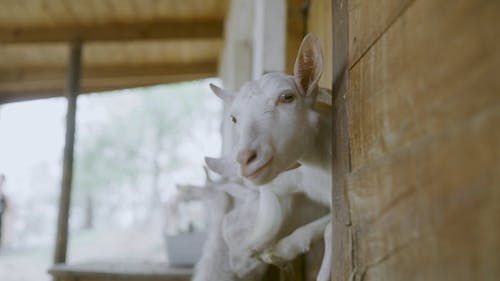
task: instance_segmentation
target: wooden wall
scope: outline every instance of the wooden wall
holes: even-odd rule
[[[500,280],[500,15],[500,1],[494,0],[333,0],[335,9],[347,4],[345,11],[348,22],[347,36],[343,37],[341,32],[334,33],[333,40],[347,40],[347,60],[345,85],[334,85],[334,89],[347,86],[346,97],[335,113],[346,120],[347,144],[348,168],[334,188],[334,202],[345,199],[336,210],[348,216],[343,227],[335,228],[334,239],[341,239],[343,244],[334,246],[334,280],[412,280]],[[338,139],[342,138],[342,132],[334,132]],[[340,17],[334,19],[333,25],[339,24]]]

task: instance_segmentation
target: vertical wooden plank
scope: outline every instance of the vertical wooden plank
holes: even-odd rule
[[[351,0],[349,12],[349,57],[350,55],[349,63],[351,68],[365,53],[385,32],[394,22],[409,7],[413,0]]]
[[[65,143],[63,161],[63,170],[61,188],[56,238],[56,245],[54,255],[54,264],[66,262],[68,231],[68,224],[71,195],[73,168],[74,141],[75,137],[75,128],[76,106],[77,98],[80,88],[81,60],[81,42],[76,42],[71,46],[70,59],[66,88],[67,105],[66,128]]]
[[[332,279],[336,281],[339,280],[348,280],[352,270],[352,255],[350,227],[349,207],[346,194],[345,178],[350,169],[349,143],[348,122],[348,104],[349,106],[348,83],[349,68],[348,61],[348,0],[333,0],[332,5],[332,30],[333,47],[331,52],[336,55],[332,58],[333,82],[332,88],[333,92],[333,154],[332,173],[333,177],[332,184],[332,229],[334,238],[332,242]]]
[[[283,72],[285,68],[286,40],[286,0],[255,0],[254,25],[253,58],[253,78],[255,79],[268,72],[277,71]]]
[[[497,22],[500,11],[499,1],[450,0],[420,0],[413,3],[406,11],[350,70],[350,128],[351,166],[353,172],[384,158],[390,157],[399,150],[410,148],[457,124],[461,124],[488,106],[500,101],[500,86],[493,83],[498,77],[500,39],[500,29],[489,29]],[[440,11],[446,8],[446,17]]]
[[[500,122],[500,86],[498,78],[500,37],[499,30],[490,28],[498,25],[499,1],[449,0],[417,0],[412,2],[385,30],[350,70],[349,94],[351,170],[347,184],[352,223],[355,276],[364,281],[377,280],[500,280],[500,235],[500,192],[500,132],[497,127]],[[371,27],[378,24],[366,19],[361,23],[350,13],[350,28],[359,24],[358,31],[367,34]],[[380,11],[371,10],[371,18],[384,17],[383,4],[391,1],[377,0]],[[350,38],[356,31],[350,29]]]
[[[356,244],[356,265],[363,280],[464,280],[500,280],[500,260],[498,252],[500,248],[500,211],[500,172],[500,132],[497,128],[500,121],[500,103],[496,103],[482,111],[472,118],[449,128],[409,149],[399,151],[393,156],[384,158],[369,166],[350,174],[347,187],[351,205],[353,227]],[[399,196],[387,200],[389,193],[399,193]]]

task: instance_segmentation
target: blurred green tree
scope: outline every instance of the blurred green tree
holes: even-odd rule
[[[189,129],[193,123],[202,120],[208,114],[213,114],[214,109],[202,101],[211,96],[200,95],[200,85],[196,83],[182,83],[178,84],[129,90],[134,95],[111,94],[100,96],[90,101],[87,107],[98,107],[105,117],[85,122],[78,123],[74,186],[80,202],[76,202],[85,208],[84,228],[91,228],[93,224],[95,198],[100,192],[115,188],[129,187],[135,192],[149,192],[149,214],[154,214],[160,205],[160,191],[162,175],[167,171],[176,169],[184,160],[177,147],[192,137]],[[149,188],[143,189],[146,182]]]

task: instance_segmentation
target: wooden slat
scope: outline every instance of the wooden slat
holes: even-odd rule
[[[120,77],[134,77],[164,75],[164,76],[204,73],[215,73],[217,69],[217,61],[205,61],[207,62],[191,63],[186,64],[180,63],[162,64],[122,65],[116,64],[100,66],[93,66],[83,67],[83,78],[91,79],[95,78]],[[25,82],[43,80],[56,80],[65,77],[65,68],[42,68],[12,69],[0,69],[0,89],[5,85],[10,83],[15,84],[20,84]]]
[[[219,57],[219,53],[222,47],[222,39],[211,39],[207,40],[152,40],[121,42],[96,42],[86,43],[83,47],[83,66],[101,66],[110,65],[131,66],[149,64],[193,63],[194,62],[215,61]],[[44,67],[48,68],[63,67],[67,66],[67,60],[68,44],[64,43],[41,43],[37,44],[27,43],[13,43],[9,44],[0,44],[0,70],[5,69],[28,68],[39,68]]]
[[[37,67],[51,67],[56,66],[65,67],[68,62],[67,54],[69,49],[69,45],[65,43],[60,43],[56,44],[0,44],[0,68],[7,69],[32,66]]]
[[[144,87],[158,85],[168,83],[173,83],[191,81],[213,77],[217,76],[215,72],[210,74],[193,74],[165,76],[148,76],[139,78],[135,77],[104,79],[99,79],[88,81],[81,81],[87,85],[82,85],[82,94],[90,94],[99,92],[119,90],[140,87]],[[39,84],[33,85],[29,89],[25,89],[21,92],[17,91],[10,91],[0,92],[0,104],[14,102],[56,97],[62,96],[62,87],[53,85],[61,83],[42,81]],[[32,90],[32,88],[36,88],[36,90]]]
[[[500,30],[490,28],[497,22],[500,6],[498,1],[448,0],[418,0],[410,8],[381,38],[373,47],[352,69],[350,75],[351,79],[350,136],[352,168],[354,171],[382,157],[387,157],[397,150],[409,147],[455,124],[463,122],[476,114],[489,105],[500,102],[500,87],[497,82],[500,63]],[[446,16],[439,12],[446,8]]]
[[[442,280],[465,281],[473,280],[496,281],[500,275],[500,263],[498,257],[498,250],[500,246],[498,242],[498,225],[500,210],[498,202],[499,196],[497,187],[497,193],[492,192],[492,197],[483,201],[478,208],[459,211],[455,214],[432,235],[423,235],[420,239],[416,239],[394,251],[376,264],[366,269],[364,280],[380,280],[382,275],[384,280],[406,280],[410,281],[427,280]]]
[[[209,60],[216,60],[219,56],[222,46],[222,40],[218,39],[213,39],[209,40],[183,40],[141,41],[127,42],[126,44],[114,42],[98,43],[90,43],[86,45],[84,55],[88,58],[83,61],[90,65],[115,64],[132,64],[165,63],[180,63],[201,62]]]
[[[125,66],[115,65],[109,66],[87,67],[83,67],[82,88],[82,92],[86,93],[100,91],[146,86],[158,84],[194,80],[203,78],[214,77],[217,75],[217,63],[215,62],[196,63],[190,64],[173,64]],[[23,70],[4,70],[0,71],[0,103],[13,101],[57,96],[61,96],[64,84],[64,76],[65,70],[61,68],[40,68],[36,69],[30,68]]]
[[[408,7],[414,0],[349,0],[349,58],[350,66],[354,65],[360,58],[372,45]]]
[[[227,7],[228,0],[162,0],[158,1],[153,0],[32,0],[0,0],[0,26],[42,26],[51,27],[63,25],[85,25],[97,23],[111,23],[115,22],[128,23],[136,23],[149,20],[163,20],[167,19],[178,20],[219,19],[224,17]]]
[[[332,77],[333,109],[332,120],[333,126],[332,149],[333,153],[332,166],[332,233],[334,238],[332,241],[332,257],[331,276],[334,281],[341,281],[348,280],[352,270],[352,263],[351,226],[349,206],[347,199],[346,187],[344,179],[350,170],[348,112],[350,100],[349,89],[348,52],[348,8],[347,1],[341,0],[333,0],[332,5],[333,26],[332,29],[332,52],[336,54],[335,59],[332,59]]]
[[[133,40],[156,39],[183,39],[216,38],[222,38],[223,30],[223,19],[210,19],[208,20],[198,20],[182,21],[184,20],[132,23],[133,24],[125,23],[64,26],[52,27],[0,27],[0,43],[25,43],[48,42],[69,42],[77,40],[88,41],[116,41]]]
[[[497,253],[500,248],[500,214],[499,210],[500,194],[500,129],[500,103],[485,109],[468,120],[449,128],[409,149],[402,150],[390,158],[383,159],[349,176],[348,185],[356,247],[355,254],[355,263],[359,271],[358,277],[364,276],[365,280],[497,280],[500,275],[500,260]]]
[[[355,63],[351,56],[349,125],[352,172],[347,179],[348,196],[351,210],[354,280],[498,280],[500,273],[500,261],[498,253],[500,246],[500,134],[500,86],[498,82],[500,31],[490,27],[498,25],[499,1],[450,0],[413,0],[409,6],[401,7],[401,12],[374,41],[374,45]],[[374,20],[368,20],[358,28],[370,30]],[[387,17],[384,11],[374,11],[374,16]]]

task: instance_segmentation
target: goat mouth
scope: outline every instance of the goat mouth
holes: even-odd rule
[[[266,168],[270,165],[273,159],[273,157],[270,158],[270,159],[257,169],[253,172],[251,174],[245,175],[244,176],[248,178],[252,178],[254,179],[258,177],[265,169]]]

